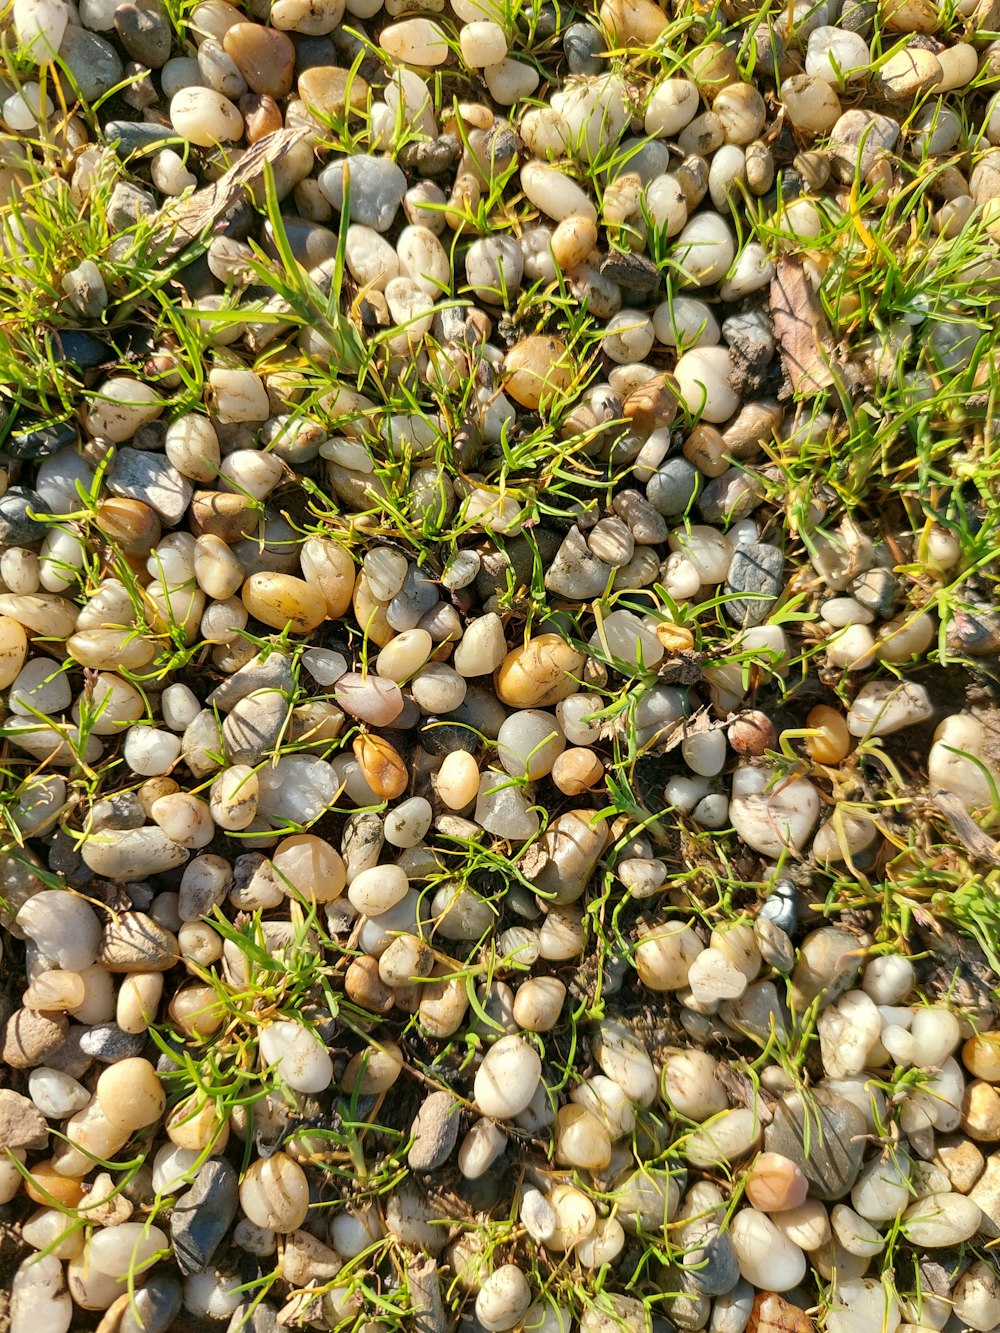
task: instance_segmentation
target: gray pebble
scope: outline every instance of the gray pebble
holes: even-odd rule
[[[180,1282],[169,1274],[157,1273],[135,1292],[118,1325],[119,1333],[164,1333],[173,1325],[181,1307],[183,1294]]]
[[[545,586],[549,591],[574,600],[586,600],[603,595],[613,574],[612,567],[596,558],[590,551],[585,538],[575,526],[567,534],[554,560],[545,577]]]
[[[730,564],[725,587],[726,594],[753,594],[749,596],[741,595],[724,604],[726,614],[733,623],[742,627],[761,624],[767,619],[782,589],[784,581],[784,555],[777,547],[764,543],[752,543],[735,551]]]
[[[396,164],[386,159],[356,155],[332,163],[319,174],[319,189],[338,212],[342,210],[344,201],[344,176],[349,174],[349,208],[351,221],[385,232],[392,225],[407,187],[406,176]]]
[[[83,99],[89,102],[101,97],[122,80],[124,72],[122,61],[112,45],[105,39],[97,34],[71,24],[67,28],[59,50],[60,59],[65,63]]]
[[[763,487],[758,477],[733,466],[721,475],[710,480],[707,484],[698,501],[701,517],[708,524],[717,524],[736,521],[749,516],[759,505],[763,497]]]
[[[171,1214],[170,1227],[171,1244],[180,1270],[186,1276],[204,1271],[211,1263],[236,1214],[238,1203],[238,1180],[233,1166],[223,1158],[208,1161],[200,1168],[190,1189],[179,1198]]]
[[[578,75],[593,76],[601,74],[607,67],[607,60],[602,61],[599,57],[606,48],[602,35],[593,25],[586,23],[575,23],[567,28],[563,36],[563,48],[570,73]]]
[[[808,1101],[798,1092],[787,1093],[775,1104],[773,1118],[765,1131],[766,1151],[779,1153],[799,1165],[810,1183],[810,1195],[821,1200],[842,1199],[851,1188],[859,1173],[867,1139],[864,1115],[853,1103],[825,1089],[818,1088],[811,1090]]]
[[[667,460],[650,479],[646,487],[646,498],[655,511],[668,518],[678,517],[686,512],[698,489],[700,473],[687,459],[678,457]]]
[[[294,693],[296,686],[289,659],[280,652],[272,652],[266,656],[258,655],[226,679],[208,695],[206,702],[209,708],[217,708],[223,712],[228,712],[238,703],[256,691],[266,689],[283,691],[290,696]]]
[[[158,210],[158,203],[152,192],[126,182],[118,182],[110,194],[105,214],[108,225],[112,232],[122,232],[133,228],[141,218],[154,216]]]
[[[124,1032],[114,1021],[92,1025],[80,1035],[80,1047],[82,1052],[104,1064],[111,1064],[140,1055],[145,1044],[145,1033],[134,1034]]]
[[[117,157],[122,160],[134,155],[152,151],[172,141],[180,142],[179,138],[170,127],[153,122],[149,123],[121,120],[107,122],[104,132]]]
[[[0,543],[9,546],[32,546],[43,540],[48,530],[47,525],[31,517],[29,512],[47,513],[45,502],[37,492],[25,487],[16,486],[10,488],[0,499]]]
[[[193,483],[177,471],[164,456],[125,447],[118,450],[107,483],[112,494],[125,498],[139,500],[153,508],[161,520],[168,526],[175,526],[184,517],[193,494]]]
[[[126,3],[119,6],[114,13],[114,27],[129,57],[153,70],[163,66],[170,57],[172,37],[171,25],[166,12],[157,0],[142,0],[142,4]]]
[[[289,702],[284,692],[269,689],[256,692],[236,704],[224,721],[222,730],[227,757],[230,763],[256,764],[273,749],[281,736],[289,710]]]
[[[850,587],[850,593],[860,604],[879,618],[890,618],[896,610],[899,593],[897,576],[890,570],[879,567],[874,567],[857,576]]]
[[[410,566],[401,589],[390,602],[386,610],[386,619],[392,628],[400,632],[416,627],[423,616],[435,606],[439,599],[438,585],[427,573],[414,566]]]
[[[655,510],[645,497],[638,490],[624,490],[614,497],[612,508],[625,521],[633,535],[636,544],[649,546],[661,544],[667,540],[668,526],[663,516]]]

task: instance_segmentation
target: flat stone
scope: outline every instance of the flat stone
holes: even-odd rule
[[[142,501],[152,508],[167,526],[176,526],[184,516],[193,495],[193,484],[176,470],[163,455],[122,447],[117,452],[107,484],[111,493],[120,497]]]
[[[179,949],[176,937],[169,931],[143,912],[122,912],[110,919],[104,928],[99,961],[106,970],[117,973],[127,973],[147,971],[166,971],[178,961]]]
[[[136,154],[147,153],[159,148],[172,141],[180,144],[181,140],[169,125],[123,120],[114,120],[107,123],[104,128],[104,136],[120,160],[124,160]]]
[[[55,1015],[22,1008],[14,1011],[4,1025],[2,1045],[0,1049],[0,1061],[14,1068],[30,1068],[37,1065],[53,1065],[52,1058],[64,1043],[69,1026],[67,1018],[61,1014]]]
[[[161,68],[170,57],[172,40],[171,24],[164,8],[155,0],[142,0],[141,4],[127,3],[119,5],[114,14],[114,27],[129,56],[135,61],[152,69]]]
[[[844,113],[836,122],[830,135],[829,154],[833,173],[843,184],[853,181],[856,170],[864,178],[880,157],[894,148],[900,133],[899,122],[889,117],[869,110],[853,109]]]
[[[262,690],[250,695],[236,704],[223,723],[223,735],[227,757],[231,763],[256,764],[275,747],[282,733],[289,710],[289,703],[285,694],[278,690]]]
[[[226,679],[207,696],[206,707],[217,708],[222,712],[229,712],[235,705],[255,692],[266,689],[283,691],[290,696],[294,693],[296,686],[289,659],[281,652],[273,652],[266,656],[258,655]]]
[[[865,1148],[866,1124],[862,1112],[846,1099],[820,1088],[806,1097],[796,1092],[789,1092],[775,1104],[773,1118],[765,1131],[765,1149],[780,1154],[797,1164],[809,1180],[811,1196],[824,1200],[836,1200],[844,1197],[852,1187],[859,1173]]]
[[[34,1151],[44,1150],[48,1142],[48,1127],[45,1118],[33,1101],[11,1090],[0,1090],[0,1149],[26,1149]]]
[[[724,604],[726,615],[735,624],[742,627],[758,625],[767,619],[784,585],[784,555],[777,547],[764,543],[751,543],[736,550],[731,561],[725,585],[726,594],[753,594],[749,596],[742,595]]]
[[[171,1243],[178,1266],[185,1277],[205,1271],[211,1263],[235,1217],[238,1205],[238,1181],[235,1169],[226,1159],[211,1159],[200,1168],[190,1189],[178,1199],[171,1214],[170,1229]]]
[[[441,1091],[430,1094],[421,1106],[411,1128],[413,1140],[407,1158],[409,1166],[416,1171],[433,1171],[444,1165],[454,1149],[457,1141],[461,1118],[456,1100],[450,1093]]]
[[[104,1064],[111,1064],[140,1055],[145,1043],[145,1033],[134,1034],[125,1032],[114,1022],[105,1022],[88,1027],[80,1036],[80,1047],[85,1054]]]

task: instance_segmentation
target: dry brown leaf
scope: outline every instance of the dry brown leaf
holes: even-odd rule
[[[794,394],[816,393],[833,385],[837,379],[830,366],[836,367],[838,360],[833,341],[832,331],[800,258],[785,256],[778,260],[770,288],[771,315],[783,365]]]

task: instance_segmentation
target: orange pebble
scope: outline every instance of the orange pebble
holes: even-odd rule
[[[32,1165],[30,1177],[25,1181],[25,1190],[29,1198],[41,1205],[50,1206],[54,1203],[69,1207],[76,1207],[83,1198],[84,1190],[82,1180],[61,1175],[55,1169],[50,1158]]]
[[[565,751],[555,760],[552,771],[552,779],[557,788],[566,795],[573,796],[579,795],[596,785],[604,777],[604,767],[600,759],[593,751],[583,747],[574,747]]]

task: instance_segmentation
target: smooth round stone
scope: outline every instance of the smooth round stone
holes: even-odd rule
[[[574,371],[570,355],[564,342],[557,338],[544,335],[532,335],[515,344],[506,355],[504,363],[506,393],[519,404],[531,410],[547,407],[571,387],[574,377]]]
[[[733,826],[747,844],[763,855],[778,859],[786,848],[800,849],[806,844],[819,816],[819,797],[815,787],[806,778],[774,785],[775,774],[767,763],[742,765],[733,775],[730,815]]]
[[[526,775],[533,781],[550,773],[555,761],[565,748],[565,740],[555,715],[539,710],[526,710],[511,714],[502,724],[497,739],[499,759],[505,770],[513,776],[522,777]]]
[[[68,1118],[87,1105],[91,1097],[89,1091],[75,1079],[62,1071],[41,1066],[30,1071],[28,1078],[28,1088],[32,1101],[46,1118],[55,1119]]]
[[[25,487],[10,487],[0,499],[0,542],[9,547],[31,546],[41,542],[49,530],[46,524],[33,518],[31,514],[42,514],[48,511],[45,502],[37,492]]]
[[[537,813],[531,807],[531,802],[522,790],[513,785],[509,776],[489,770],[480,777],[474,816],[475,821],[488,832],[515,842],[524,842],[538,833],[540,823]]]
[[[139,1273],[154,1262],[159,1253],[169,1249],[168,1237],[160,1228],[139,1222],[135,1223],[128,1222],[112,1227],[106,1227],[93,1234],[86,1247],[86,1261],[99,1273],[114,1277],[128,1271]]]
[[[286,1235],[300,1227],[306,1218],[309,1204],[309,1189],[307,1177],[301,1166],[285,1153],[280,1151],[267,1158],[258,1158],[249,1168],[240,1186],[240,1204],[248,1219],[256,1225]]]
[[[802,1251],[783,1236],[771,1220],[761,1212],[746,1208],[738,1211],[731,1224],[731,1234],[743,1278],[757,1288],[779,1292],[788,1291],[803,1280],[806,1270],[806,1258]]]
[[[731,350],[723,347],[696,347],[682,354],[675,367],[675,375],[681,397],[692,415],[708,422],[718,423],[727,421],[738,409],[740,400],[731,382],[734,367]]]
[[[162,1116],[166,1100],[166,1092],[151,1063],[143,1058],[137,1057],[118,1061],[103,1071],[97,1083],[96,1096],[102,1112],[111,1124],[130,1133],[137,1129],[154,1123]]]
[[[287,95],[292,86],[295,48],[290,38],[276,28],[268,28],[256,23],[237,23],[229,27],[222,39],[223,50],[234,62],[253,92],[279,100]]]
[[[531,1102],[541,1076],[541,1060],[535,1047],[515,1035],[502,1038],[488,1050],[474,1079],[474,1097],[481,1114],[496,1119],[509,1119],[524,1111]]]
[[[945,1192],[930,1195],[911,1204],[903,1214],[902,1230],[913,1245],[934,1249],[958,1245],[970,1239],[979,1228],[983,1215],[979,1205],[970,1198],[956,1193]]]
[[[260,572],[251,575],[244,584],[241,595],[244,606],[249,614],[272,628],[281,629],[289,627],[292,633],[305,634],[316,628],[327,616],[327,601],[319,591],[304,580],[288,574],[269,572]]]
[[[507,649],[502,622],[494,611],[474,620],[467,628],[453,655],[452,666],[463,677],[475,677],[489,675],[499,667],[507,653]]]
[[[324,1091],[333,1082],[333,1065],[327,1050],[313,1032],[302,1024],[290,1021],[278,1021],[262,1029],[259,1040],[261,1059],[267,1066],[274,1066],[278,1078],[295,1092],[314,1094]]]
[[[235,105],[226,97],[210,88],[198,87],[186,87],[177,92],[170,101],[169,116],[172,125],[179,135],[200,147],[211,147],[217,143],[238,140],[242,137],[244,130],[243,118]]]
[[[878,1158],[864,1166],[851,1192],[851,1202],[857,1213],[869,1222],[882,1223],[890,1221],[898,1216],[912,1199],[908,1184],[911,1166],[910,1156],[898,1148],[884,1159]]]
[[[336,703],[346,712],[375,727],[389,726],[396,720],[403,708],[403,697],[396,683],[371,674],[347,673],[337,681],[334,696]]]
[[[461,30],[459,36],[462,58],[469,67],[481,69],[489,65],[497,64],[505,58],[508,50],[507,41],[503,28],[497,23],[490,20],[482,20],[466,24]]]
[[[409,888],[409,881],[405,871],[399,865],[379,865],[362,871],[353,877],[347,892],[349,900],[358,911],[367,916],[378,916],[391,909],[406,898]]]
[[[673,921],[665,925],[652,928],[643,935],[635,949],[634,960],[641,983],[655,991],[681,990],[686,984],[692,963],[703,950],[703,946],[691,926],[680,921]]]
[[[17,925],[51,963],[60,968],[78,972],[94,963],[99,953],[102,929],[101,924],[89,903],[65,890],[43,890],[32,897],[20,908],[16,918]]]
[[[531,1303],[531,1290],[527,1279],[521,1269],[513,1264],[504,1264],[494,1270],[483,1283],[477,1296],[475,1306],[476,1317],[482,1328],[489,1333],[503,1333],[519,1324]]]

